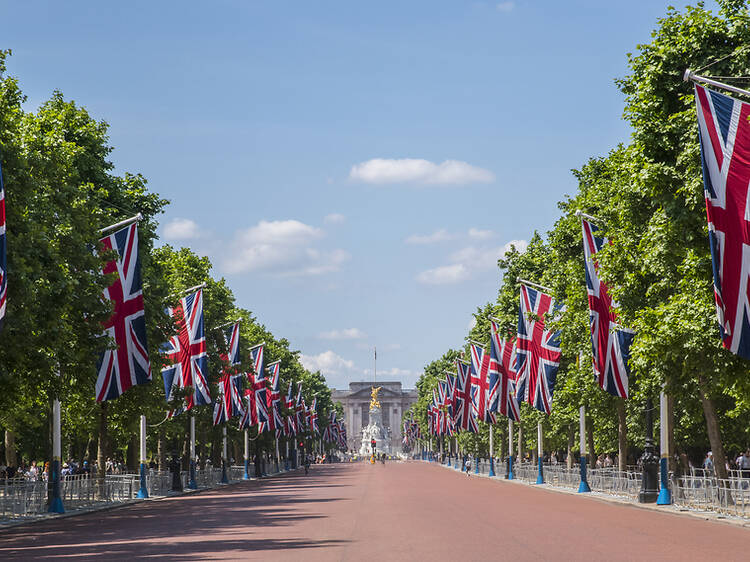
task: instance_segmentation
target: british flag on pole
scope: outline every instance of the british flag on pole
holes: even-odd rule
[[[269,388],[267,392],[267,401],[269,425],[269,429],[273,431],[283,429],[284,423],[281,414],[280,405],[281,401],[280,386],[280,360],[268,364],[267,368],[270,374],[269,381]]]
[[[170,315],[176,320],[178,332],[165,346],[164,350],[171,363],[162,369],[162,373],[167,401],[172,401],[175,388],[184,389],[192,387],[193,392],[186,397],[185,406],[179,411],[186,411],[191,409],[196,405],[205,405],[211,403],[206,377],[207,371],[207,360],[206,343],[204,330],[202,288],[197,291],[182,298],[174,309],[170,309]]]
[[[494,416],[488,410],[489,379],[490,361],[490,357],[483,348],[474,343],[470,343],[471,359],[470,368],[472,388],[472,411],[474,416],[478,421],[495,422]]]
[[[114,302],[114,313],[104,325],[106,335],[114,340],[116,348],[104,351],[100,357],[97,370],[96,401],[100,402],[116,398],[133,386],[151,381],[151,370],[147,347],[145,318],[140,269],[137,221],[102,238],[100,242],[105,250],[115,251],[117,257],[105,264],[103,273],[117,275],[112,284],[104,292],[103,297]],[[2,287],[2,308],[4,312],[5,300],[5,291]],[[1,270],[3,286],[6,280]]]
[[[474,433],[478,433],[478,428],[477,423],[472,411],[471,386],[472,388],[469,372],[470,366],[456,359],[456,366],[457,370],[455,394],[456,400],[456,411],[455,420],[458,429]]]
[[[583,240],[592,346],[592,359],[595,378],[602,389],[615,396],[628,399],[629,365],[630,347],[634,336],[633,332],[618,325],[616,315],[613,309],[618,304],[611,299],[607,286],[600,281],[598,274],[598,264],[595,256],[608,241],[604,238],[596,236],[597,227],[582,217]]]
[[[491,321],[491,360],[494,364],[489,371],[495,370],[499,373],[498,396],[498,412],[514,421],[520,421],[519,403],[516,399],[516,377],[515,364],[516,360],[515,347],[515,338],[501,338],[499,327],[495,321]]]
[[[557,314],[562,308],[547,294],[522,283],[520,293],[520,302],[517,341],[516,342],[516,370],[518,374],[517,397],[519,402],[526,401],[535,408],[548,414],[550,413],[558,368],[561,354],[560,343],[560,332],[546,329],[547,314]]]
[[[223,330],[227,351],[226,355],[222,354],[221,358],[232,366],[238,365],[241,363],[240,350],[240,323],[236,322]]]
[[[724,347],[738,355],[750,360],[750,305],[748,281],[750,274],[750,223],[748,190],[750,185],[750,105],[696,84],[695,89],[709,235],[709,242],[712,259],[715,299],[721,337]]]

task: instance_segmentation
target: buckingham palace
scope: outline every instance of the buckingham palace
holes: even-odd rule
[[[358,450],[360,446],[362,430],[369,423],[369,407],[372,387],[382,387],[378,396],[381,405],[383,426],[390,430],[391,444],[391,451],[401,451],[401,441],[402,415],[417,399],[417,389],[402,389],[402,382],[392,381],[366,381],[362,382],[350,382],[348,390],[342,390],[332,389],[332,402],[341,402],[344,409],[344,417],[348,434],[348,450]]]

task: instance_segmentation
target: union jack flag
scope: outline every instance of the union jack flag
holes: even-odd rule
[[[305,409],[306,411],[304,400],[302,396],[302,383],[301,380],[298,384],[298,391],[295,408],[297,433],[302,433],[305,429]]]
[[[602,389],[615,396],[628,398],[629,365],[630,347],[634,336],[633,332],[618,325],[616,315],[613,308],[619,306],[611,299],[607,286],[599,280],[597,269],[598,265],[595,256],[608,241],[596,236],[597,226],[582,218],[583,240],[586,268],[586,274],[592,347],[593,352],[592,359],[595,378]]]
[[[516,378],[515,365],[516,361],[515,346],[515,338],[501,338],[499,328],[496,322],[491,321],[491,341],[490,352],[492,365],[490,371],[492,377],[493,370],[499,374],[498,405],[498,412],[515,421],[520,421],[519,403],[516,399]]]
[[[317,421],[318,417],[317,410],[317,398],[316,395],[313,399],[313,403],[309,409],[308,416],[310,431],[314,434],[318,434],[319,430]]]
[[[268,420],[270,430],[280,430],[284,425],[280,409],[281,396],[280,391],[280,360],[269,364],[267,368],[270,374],[269,383],[269,388],[267,394]]]
[[[295,418],[296,414],[294,412],[295,409],[292,391],[293,391],[292,381],[290,379],[285,402],[285,407],[288,412],[284,419],[285,423],[285,428],[288,432],[287,435],[297,435],[297,427]]]
[[[695,90],[709,235],[709,242],[712,259],[715,299],[721,338],[725,348],[742,357],[750,360],[750,308],[748,280],[750,273],[750,229],[748,210],[748,189],[750,185],[750,105],[695,84]]]
[[[516,370],[518,374],[517,400],[527,402],[535,408],[548,414],[550,414],[557,373],[561,356],[559,331],[553,332],[547,329],[545,315],[558,313],[563,307],[555,305],[553,297],[525,285],[521,285],[518,330],[516,345]]]
[[[455,392],[456,402],[456,413],[455,418],[458,429],[476,433],[478,432],[478,425],[472,411],[471,384],[469,373],[469,365],[465,364],[459,360],[456,360],[457,371]]]
[[[252,363],[252,369],[255,374],[261,374],[262,377],[264,377],[264,344],[260,344],[253,346],[250,350],[251,359]]]
[[[7,274],[6,231],[5,195],[2,174],[2,168],[0,164],[0,330],[2,329],[6,312],[7,298]]]
[[[456,399],[455,393],[456,385],[456,376],[446,371],[446,400],[445,404],[448,412],[451,418],[454,418]]]
[[[495,422],[494,416],[488,410],[487,406],[488,402],[487,398],[489,393],[489,380],[490,356],[479,346],[470,342],[471,359],[470,368],[472,387],[476,387],[472,390],[472,409],[473,415],[478,421]]]
[[[219,384],[219,395],[214,406],[214,426],[225,422],[235,415],[244,415],[244,409],[242,404],[240,388],[242,375],[236,375],[234,376],[229,373],[225,373]]]
[[[178,307],[169,310],[169,314],[176,320],[178,331],[163,348],[172,363],[162,368],[162,376],[164,381],[167,403],[174,398],[173,390],[177,388],[182,389],[193,387],[193,393],[187,396],[184,407],[173,414],[192,409],[196,405],[203,405],[210,404],[211,400],[206,379],[207,363],[206,341],[204,331],[202,289],[179,300]]]
[[[224,329],[224,335],[227,348],[227,354],[220,357],[232,366],[240,365],[241,361],[240,350],[239,342],[240,344],[240,323],[238,322]]]
[[[117,274],[116,280],[102,293],[104,298],[114,302],[114,312],[108,321],[104,323],[105,334],[114,340],[117,348],[105,350],[100,356],[97,369],[98,373],[96,385],[96,401],[100,402],[117,398],[133,386],[150,382],[152,377],[147,348],[144,304],[143,300],[139,257],[137,224],[135,222],[99,240],[105,250],[115,250],[116,258],[106,263],[103,270],[104,274]],[[5,276],[0,268],[1,283],[0,292],[0,309],[4,315],[5,307]],[[4,197],[0,201],[0,218],[2,218],[2,239],[0,251],[4,252]]]

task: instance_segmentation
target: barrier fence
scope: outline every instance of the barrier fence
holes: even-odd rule
[[[711,471],[691,468],[688,474],[677,476],[670,472],[669,482],[673,505],[693,510],[711,511],[730,516],[750,518],[750,473],[731,470],[729,479],[717,479]],[[615,468],[588,468],[587,473],[587,481],[592,491],[636,500],[641,490],[642,472],[628,466],[629,470],[621,471]],[[580,483],[580,470],[578,466],[568,469],[565,465],[544,463],[543,467],[544,481],[548,485],[577,490]],[[536,483],[538,474],[538,464],[528,462],[514,462],[513,468],[514,478],[527,482]],[[470,474],[489,475],[489,459],[471,459]],[[463,457],[453,457],[437,461],[445,466],[463,471]],[[507,471],[507,464],[505,460],[496,459],[494,463],[494,473],[499,478],[505,478]]]
[[[61,496],[64,508],[68,511],[94,506],[120,503],[136,499],[140,486],[139,474],[129,473],[105,476],[103,482],[94,475],[85,474],[62,476],[61,481]],[[42,480],[31,480],[23,478],[0,479],[0,521],[14,519],[39,516],[47,513],[49,484]],[[172,488],[172,473],[150,469],[146,474],[147,491],[150,497],[164,497],[170,495]],[[195,471],[195,481],[198,489],[207,489],[220,486],[222,478],[222,468],[207,468]],[[243,480],[246,471],[244,466],[227,466],[227,474],[229,481]],[[180,476],[184,490],[188,490],[189,478],[189,471],[181,471]],[[268,475],[283,472],[283,465],[278,472],[274,463],[269,463],[266,468]],[[250,477],[254,477],[255,471],[254,463],[250,463],[248,470]]]

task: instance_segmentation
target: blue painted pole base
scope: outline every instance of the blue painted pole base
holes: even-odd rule
[[[491,457],[489,461],[489,471],[488,476],[493,477],[495,476],[494,463],[494,459]]]
[[[508,480],[512,480],[514,479],[513,466],[513,457],[512,455],[508,457],[508,469],[507,478]]]
[[[479,458],[475,459],[475,468],[474,472],[475,474],[479,474]]]
[[[660,458],[661,484],[661,488],[657,500],[657,505],[672,505],[671,492],[669,488],[668,475],[668,458]]]
[[[458,455],[456,455],[454,461],[454,468],[457,469],[459,468],[458,463]]]
[[[65,512],[61,497],[60,482],[61,477],[60,468],[60,459],[52,461],[50,469],[50,481],[52,490],[48,510],[49,513],[56,513],[61,514]]]
[[[223,484],[228,484],[229,482],[228,478],[226,465],[226,461],[222,460],[222,474],[221,481],[219,481]]]
[[[139,490],[137,494],[137,498],[142,499],[150,498],[149,497],[147,486],[146,473],[146,464],[141,462],[140,467],[140,486]]]
[[[579,486],[578,493],[583,493],[592,492],[588,484],[587,480],[586,457],[582,455],[580,465],[580,476],[581,480]]]
[[[189,472],[189,476],[188,489],[197,489],[196,476],[196,472],[195,461],[191,459],[190,463]]]
[[[244,464],[244,471],[243,480],[248,480],[250,479],[249,468],[249,459],[245,459]]]
[[[543,465],[543,461],[541,457],[538,460],[538,474],[536,484],[544,484]]]

